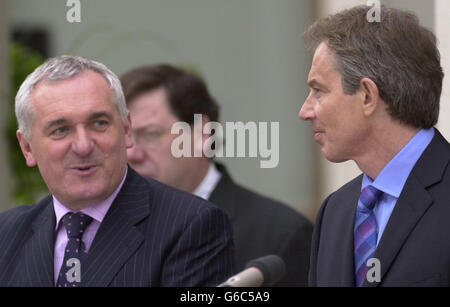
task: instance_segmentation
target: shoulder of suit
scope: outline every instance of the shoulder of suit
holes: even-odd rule
[[[338,195],[347,193],[357,188],[360,190],[361,188],[363,176],[363,174],[361,174],[359,175],[348,182],[341,187],[332,194],[334,195]]]
[[[189,208],[189,210],[203,210],[218,209],[218,207],[212,203],[204,199],[197,196],[178,189],[150,178],[144,178],[154,196],[156,201],[153,205],[159,205],[172,207],[175,206],[175,207],[182,206],[182,209],[185,210]]]
[[[359,194],[361,189],[363,174],[361,174],[348,182],[334,192],[330,194],[324,202],[324,203],[328,203],[337,199],[349,197],[347,196],[351,195],[356,192]]]
[[[21,205],[21,206],[14,208],[8,210],[1,213],[0,214],[0,221],[7,221],[13,217],[25,216],[29,214],[29,213],[33,211],[35,205]]]
[[[353,198],[358,196],[360,194],[362,182],[363,173],[345,184],[333,193],[329,194],[322,204],[318,213],[318,218],[323,214],[325,210],[331,209],[335,206],[342,206],[342,204],[347,203]]]
[[[284,203],[266,196],[235,183],[233,183],[233,192],[236,206],[239,206],[240,210],[244,210],[250,212],[258,212],[258,218],[262,218],[266,217],[267,222],[279,220],[283,220],[285,224],[297,224],[310,223],[302,214]]]
[[[37,204],[32,204],[22,205],[15,208],[10,209],[4,212],[0,213],[0,229],[8,228],[8,226],[16,226],[19,222],[27,220],[33,220],[38,214],[44,210],[49,203],[51,196],[47,196]]]

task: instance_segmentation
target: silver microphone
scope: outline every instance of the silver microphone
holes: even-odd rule
[[[249,261],[246,266],[246,269],[239,273],[231,277],[223,283],[217,287],[260,287],[269,286],[278,281],[285,275],[285,265],[283,260],[278,255],[268,255]]]

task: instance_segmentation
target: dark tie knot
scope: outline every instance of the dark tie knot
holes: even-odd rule
[[[363,209],[372,210],[377,202],[383,193],[383,192],[370,185],[369,185],[362,190],[360,198],[360,202],[363,206],[362,210]]]
[[[68,237],[79,238],[81,239],[86,228],[92,221],[92,218],[84,213],[80,212],[75,213],[69,212],[63,217],[62,222],[66,230]]]

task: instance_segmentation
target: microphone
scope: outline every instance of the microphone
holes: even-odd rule
[[[246,269],[239,273],[231,277],[223,283],[217,287],[262,287],[269,286],[280,280],[285,275],[285,265],[283,260],[278,255],[268,255],[249,261],[246,266]]]

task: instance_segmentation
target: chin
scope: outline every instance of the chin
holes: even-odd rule
[[[76,195],[77,198],[84,202],[94,204],[102,201],[108,197],[109,196],[107,192],[105,190],[101,190],[101,191],[96,190],[94,191],[79,191]]]
[[[343,163],[349,161],[349,159],[345,159],[331,158],[326,158],[329,162],[336,163]]]
[[[331,153],[327,151],[322,148],[322,153],[326,160],[333,163],[342,163],[348,161],[349,159],[336,154],[335,153]]]

